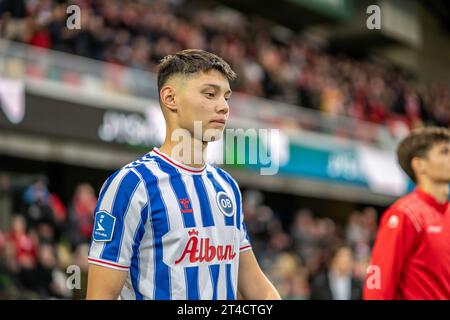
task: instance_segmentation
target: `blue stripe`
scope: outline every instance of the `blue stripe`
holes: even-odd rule
[[[107,179],[101,191],[95,210],[96,211],[98,210],[102,202],[107,189],[108,189],[114,179],[121,171],[122,170],[117,170]]]
[[[124,168],[126,169],[130,169],[134,167],[138,166],[145,163],[151,162],[151,159],[147,160],[137,160],[129,164]]]
[[[153,160],[151,155],[148,152],[146,155],[134,161],[126,166],[125,168],[128,169],[150,162]]]
[[[155,159],[159,164],[162,171],[166,173],[170,176],[170,184],[176,196],[180,210],[181,215],[182,215],[185,228],[194,228],[196,225],[193,212],[192,206],[192,202],[189,196],[184,182],[181,177],[181,173],[175,168],[171,166],[167,166],[165,162],[156,156]],[[188,208],[187,208],[179,201],[183,199],[188,199],[189,203]],[[182,212],[187,210],[192,212]]]
[[[247,230],[246,225],[244,220],[242,223],[243,231],[244,231],[246,235],[246,239],[249,241],[250,241],[249,236],[247,232]]]
[[[194,184],[199,200],[201,212],[203,227],[207,227],[214,226],[214,220],[212,214],[208,196],[207,193],[204,183],[202,179],[202,176],[198,175],[194,175],[193,177],[194,181]]]
[[[220,266],[219,264],[213,264],[209,266],[210,275],[212,283],[213,291],[213,295],[212,300],[217,300],[218,281],[219,278]]]
[[[227,295],[227,300],[236,300],[232,282],[231,269],[231,264],[226,264],[226,277]]]
[[[96,213],[101,205],[105,194],[111,183],[118,174],[120,171],[121,170],[117,170],[108,178],[104,184],[102,189],[101,190],[96,206],[94,210],[94,214]],[[93,237],[94,236],[91,236],[90,243],[90,247],[89,249],[88,256],[90,255],[90,251],[92,247]],[[93,231],[94,233],[94,228]]]
[[[146,223],[148,214],[148,204],[141,210],[141,217],[139,225],[137,229],[134,237],[134,241],[132,249],[133,251],[131,261],[130,272],[131,280],[135,294],[137,300],[143,300],[143,296],[139,289],[140,271],[139,262],[140,264],[140,251],[139,253],[140,244],[145,232],[145,228],[144,227]]]
[[[132,199],[140,181],[139,177],[133,172],[129,170],[123,178],[118,188],[113,202],[112,211],[110,214],[116,218],[114,230],[111,242],[106,242],[101,255],[101,259],[118,262],[120,250],[124,232],[124,221]]]
[[[237,209],[236,212],[236,227],[240,230],[241,225],[240,220],[241,222],[241,202],[240,193],[236,183],[223,171],[219,168],[218,167],[216,172],[223,178],[223,179],[229,183],[232,188],[233,192],[235,196]]]
[[[225,191],[215,178],[212,173],[208,171],[207,174],[207,175],[209,179],[212,183],[216,191],[216,193],[223,192],[227,193]],[[225,225],[228,226],[233,226],[234,224],[234,216],[228,216],[224,215],[225,221]],[[217,203],[217,198],[216,201]],[[220,205],[219,203],[218,206]]]
[[[154,299],[158,300],[171,300],[170,268],[163,262],[163,243],[162,238],[169,231],[170,227],[168,217],[168,212],[165,204],[162,198],[158,183],[158,178],[144,165],[136,166],[136,169],[144,179],[146,184],[146,189],[148,190],[150,198],[151,222],[153,233],[154,255],[154,271]]]
[[[198,266],[193,266],[195,267],[185,267],[185,274],[187,293],[187,300],[199,300],[200,298],[199,293],[198,282],[199,278],[198,271]]]

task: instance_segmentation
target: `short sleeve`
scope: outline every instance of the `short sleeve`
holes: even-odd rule
[[[240,232],[240,236],[241,240],[240,243],[240,252],[246,251],[252,249],[249,236],[248,235],[245,223],[246,222],[242,221]]]
[[[120,270],[128,270],[132,256],[133,246],[136,240],[134,235],[138,234],[137,230],[142,227],[142,223],[146,218],[148,214],[147,206],[148,198],[145,185],[137,174],[133,171],[129,169],[121,169],[111,176],[105,183],[102,188],[95,211],[91,243],[88,259],[89,263],[95,264]]]
[[[240,221],[239,220],[240,227],[239,225],[240,247],[240,252],[243,252],[252,249],[249,236],[247,232],[247,228],[246,228],[244,212],[242,202],[242,196],[238,186],[236,182],[233,179],[233,191],[235,192],[238,205],[237,207],[239,214],[238,216]]]

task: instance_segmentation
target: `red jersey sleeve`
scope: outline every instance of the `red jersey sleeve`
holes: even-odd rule
[[[363,292],[363,299],[368,300],[390,300],[395,299],[400,276],[405,260],[416,244],[421,229],[416,220],[403,212],[395,209],[388,209],[381,220],[374,246],[372,252],[371,263],[367,271],[367,275]]]

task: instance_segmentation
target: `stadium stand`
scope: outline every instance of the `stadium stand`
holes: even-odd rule
[[[305,37],[285,30],[258,16],[249,15],[209,1],[150,1],[146,2],[107,0],[55,1],[0,0],[0,38],[19,42],[40,48],[56,50],[152,73],[163,56],[185,48],[200,48],[214,52],[228,60],[240,76],[233,89],[239,93],[268,99],[320,112],[326,118],[343,116],[388,127],[401,121],[409,129],[425,125],[450,126],[450,87],[445,82],[423,84],[407,72],[393,65],[329,53],[324,47]],[[71,191],[72,199],[63,202],[58,194],[50,191],[48,177],[36,177],[18,186],[0,174],[0,194],[14,194],[18,199],[13,206],[16,210],[8,224],[0,227],[0,298],[37,298],[84,299],[87,270],[86,259],[96,195],[91,184],[79,184]],[[262,266],[285,299],[310,299],[320,292],[321,277],[332,266],[349,273],[356,283],[362,282],[370,259],[370,250],[375,237],[380,210],[369,205],[346,212],[344,221],[338,222],[329,217],[316,214],[311,208],[297,207],[290,221],[284,221],[285,212],[265,202],[263,193],[249,188],[244,193],[244,205],[248,229],[255,253]],[[82,8],[81,30],[67,30],[65,23],[67,17],[66,9],[69,4],[77,4]],[[83,283],[81,290],[66,288],[67,268],[71,263],[81,267]],[[342,258],[335,251],[344,245],[351,249],[349,256]],[[68,75],[62,81],[77,82],[77,79]],[[40,73],[37,69],[28,69],[30,73]],[[362,298],[356,294],[352,299]]]

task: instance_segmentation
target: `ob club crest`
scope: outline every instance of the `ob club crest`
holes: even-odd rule
[[[233,202],[226,192],[221,191],[217,193],[217,195],[216,200],[219,207],[219,208],[224,215],[229,217],[233,216],[234,212],[234,206]]]

